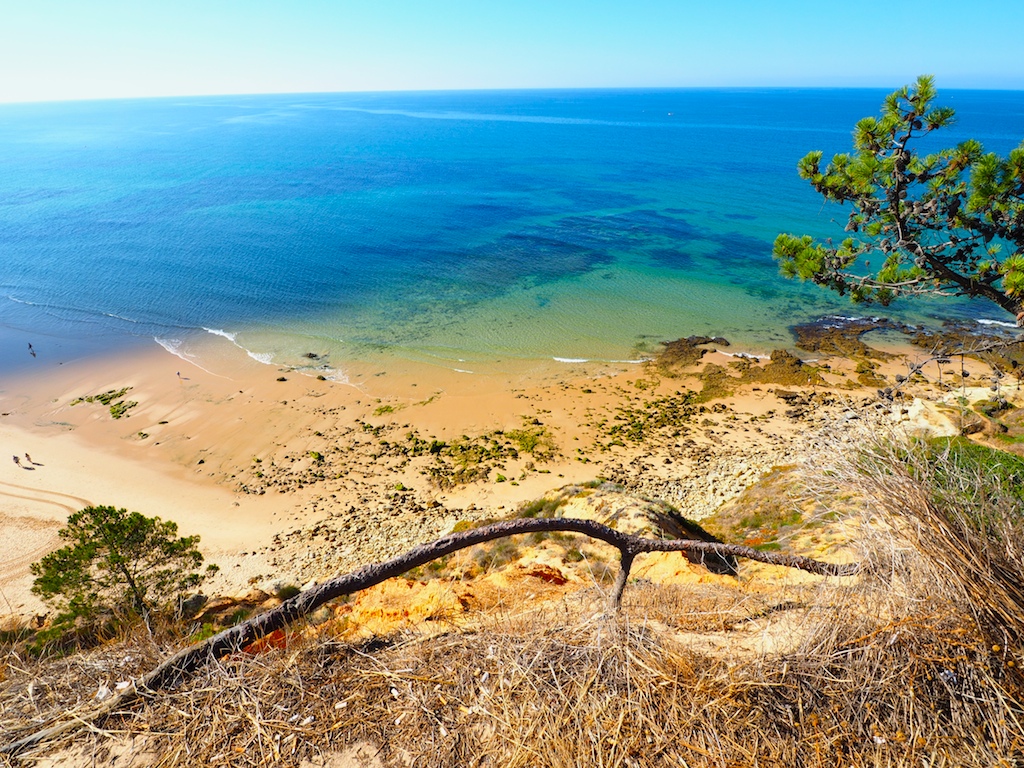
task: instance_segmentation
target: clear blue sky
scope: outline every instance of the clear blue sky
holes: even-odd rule
[[[754,86],[845,86],[898,87],[924,72],[937,75],[939,88],[1024,88],[1024,2],[1017,0],[904,0],[895,3],[815,0],[11,0],[0,17],[0,102],[204,94],[491,88]]]

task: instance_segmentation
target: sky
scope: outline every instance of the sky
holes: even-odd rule
[[[1019,0],[903,0],[898,3],[807,0],[24,0],[5,4],[0,27],[0,102],[222,94],[406,90],[639,87],[899,87],[923,73],[935,74],[939,88],[1024,89],[1024,53],[1017,35],[1024,26],[1024,3]]]

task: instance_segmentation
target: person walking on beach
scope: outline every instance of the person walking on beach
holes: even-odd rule
[[[31,343],[28,343],[28,350],[31,355],[31,356],[35,358],[37,356],[35,351]]]
[[[13,459],[14,462],[17,466],[21,467],[20,459],[19,456],[15,455],[14,454]]]
[[[25,458],[28,463],[34,465],[35,463],[31,458],[29,454],[26,451],[25,456]]]

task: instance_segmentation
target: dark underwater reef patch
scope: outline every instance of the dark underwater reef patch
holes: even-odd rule
[[[582,274],[613,261],[613,255],[607,251],[586,246],[578,241],[558,237],[559,231],[543,230],[507,234],[466,254],[460,277],[468,283],[473,282],[477,287],[488,286],[497,291],[506,289],[521,280],[528,279],[535,283],[549,282],[563,277]]]
[[[673,269],[682,270],[692,270],[696,263],[694,255],[686,251],[679,248],[674,248],[666,247],[664,248],[655,248],[645,250],[646,255],[653,261]]]

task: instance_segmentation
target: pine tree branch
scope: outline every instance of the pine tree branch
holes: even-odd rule
[[[526,518],[499,522],[447,536],[418,546],[387,561],[368,565],[300,593],[268,612],[258,615],[173,655],[148,673],[135,679],[129,687],[95,709],[0,747],[0,754],[18,754],[98,721],[141,698],[153,695],[161,689],[181,682],[206,664],[242,649],[253,642],[306,616],[330,600],[366,589],[446,555],[485,542],[520,534],[562,531],[576,532],[607,543],[620,550],[621,567],[611,599],[611,608],[618,611],[635,555],[646,552],[689,552],[728,557],[740,557],[826,576],[848,576],[859,572],[859,564],[832,564],[805,557],[761,551],[745,546],[688,539],[667,540],[651,539],[623,533],[595,521],[567,518]]]

